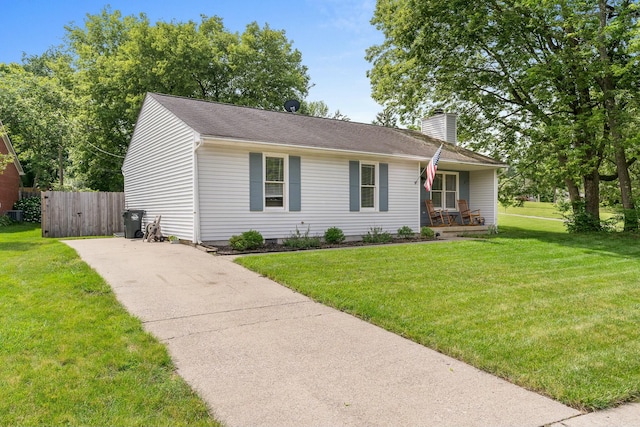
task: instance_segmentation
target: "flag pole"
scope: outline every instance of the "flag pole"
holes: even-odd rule
[[[417,183],[420,178],[422,174],[426,169],[426,167],[422,169],[419,174],[418,178],[414,181],[414,186]]]
[[[443,143],[436,151],[426,168],[426,178],[424,186],[427,192],[430,192],[433,181],[436,175],[437,167],[440,157],[443,145]]]
[[[414,186],[420,178],[422,174],[423,173],[424,173],[429,166],[428,164],[426,167],[421,170],[419,175],[417,179],[414,182]],[[437,154],[442,150],[443,144],[441,144],[441,145],[437,151],[436,150],[436,154]],[[432,158],[429,163],[430,165],[433,161],[433,158]],[[437,160],[436,161],[437,163]]]

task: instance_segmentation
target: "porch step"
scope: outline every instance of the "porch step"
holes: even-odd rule
[[[488,234],[489,230],[489,225],[483,225],[461,226],[448,226],[437,226],[431,227],[436,233],[440,233],[441,237],[452,236],[459,236],[473,234]]]

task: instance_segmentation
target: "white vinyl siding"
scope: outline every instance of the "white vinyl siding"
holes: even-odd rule
[[[495,170],[486,170],[482,171],[470,171],[470,191],[469,208],[472,210],[480,209],[482,217],[485,217],[485,225],[497,224],[497,194],[498,190],[497,181],[497,175]]]
[[[408,160],[388,161],[389,212],[368,211],[360,212],[349,212],[349,161],[355,159],[351,156],[320,153],[316,151],[292,150],[289,155],[301,156],[301,210],[296,212],[281,210],[249,211],[249,152],[269,152],[273,150],[262,150],[257,146],[241,148],[213,141],[204,143],[198,151],[199,189],[201,232],[201,241],[226,241],[232,236],[254,228],[268,239],[289,237],[298,229],[305,232],[309,226],[310,235],[322,236],[325,230],[334,226],[342,229],[345,235],[359,238],[373,227],[381,227],[392,234],[405,224],[415,230],[419,230],[418,203],[417,195],[419,183],[415,183],[417,162]],[[364,163],[377,164],[377,159],[357,159]]]
[[[164,235],[175,235],[182,239],[192,240],[194,228],[194,201],[193,163],[194,131],[169,112],[152,98],[147,97],[140,115],[122,168],[125,179],[125,208],[130,209],[140,209],[145,210],[144,224],[151,222],[158,216],[162,216],[161,227]]]

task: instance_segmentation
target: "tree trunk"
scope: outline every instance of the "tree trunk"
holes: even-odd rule
[[[590,225],[593,230],[600,230],[599,200],[599,173],[597,167],[589,174],[584,176],[583,178],[585,194],[585,211],[589,216],[588,220],[593,223]]]
[[[615,83],[614,76],[611,70],[610,61],[604,36],[604,31],[607,26],[608,14],[606,0],[599,0],[599,10],[600,32],[598,39],[598,48],[600,59],[603,65],[605,72],[603,77],[597,80],[603,92],[604,104],[607,117],[607,125],[615,152],[615,160],[617,171],[622,203],[624,211],[624,231],[634,231],[638,230],[638,219],[633,200],[631,182],[622,135],[620,130],[619,113],[619,109],[615,97]]]
[[[574,208],[574,214],[577,214],[576,210],[577,202],[581,201],[579,189],[574,180],[569,178],[565,178],[565,184],[568,190],[570,202]]]
[[[566,177],[564,180],[567,190],[569,194],[569,198],[573,211],[574,216],[579,213],[578,207],[578,203],[581,199],[579,189],[576,183],[572,178]],[[564,168],[567,163],[567,156],[561,153],[558,157],[559,162]]]

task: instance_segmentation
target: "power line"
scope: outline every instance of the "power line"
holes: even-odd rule
[[[126,156],[117,155],[106,151],[96,146],[88,141],[85,141],[86,143],[94,148],[99,151],[105,154],[115,157],[124,159],[125,157]]]

